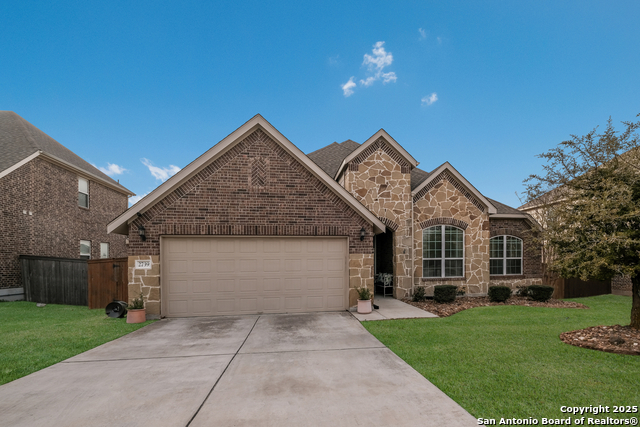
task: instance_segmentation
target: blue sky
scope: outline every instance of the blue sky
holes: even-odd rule
[[[144,195],[259,112],[305,153],[349,138],[361,143],[383,127],[429,171],[447,160],[486,196],[516,207],[524,178],[540,170],[541,160],[534,157],[576,134],[583,135],[612,116],[614,123],[633,119],[640,111],[640,2],[634,1],[516,1],[304,2],[74,1],[0,2],[0,109],[14,111],[89,162],[109,170],[113,177],[138,195]]]

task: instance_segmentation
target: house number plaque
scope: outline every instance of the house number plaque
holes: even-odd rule
[[[142,269],[144,270],[151,269],[152,265],[152,262],[149,260],[135,260],[135,269]]]

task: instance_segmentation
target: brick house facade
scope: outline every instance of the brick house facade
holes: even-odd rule
[[[355,305],[357,287],[373,288],[376,269],[375,242],[387,231],[394,277],[394,295],[399,298],[411,294],[415,286],[432,286],[439,283],[455,283],[466,287],[469,293],[486,293],[490,282],[497,281],[515,286],[524,280],[539,281],[535,255],[525,231],[536,227],[528,216],[484,197],[447,163],[431,173],[416,169],[417,162],[383,130],[362,145],[350,141],[331,145],[308,155],[304,154],[258,114],[167,181],[109,224],[108,231],[129,236],[129,298],[144,294],[149,315],[169,316],[222,314],[221,307],[234,306],[234,313],[287,312],[286,300],[300,298],[316,301],[328,298],[321,290],[304,295],[296,293],[294,286],[271,294],[265,291],[272,266],[290,262],[277,281],[294,283],[297,262],[331,266],[331,256],[321,261],[321,256],[295,259],[242,254],[242,248],[292,243],[309,244],[345,240],[344,303],[333,308],[342,309]],[[464,228],[464,276],[451,281],[447,278],[423,278],[422,259],[423,230],[435,226]],[[522,239],[525,252],[522,275],[490,276],[490,240],[500,230]],[[268,298],[284,300],[282,308],[267,307]],[[224,271],[225,262],[236,267],[229,274]],[[241,271],[242,265],[248,266],[253,275]]]
[[[127,254],[124,236],[107,233],[106,224],[127,209],[129,191],[88,164],[14,113],[0,111],[0,152],[3,168],[0,172],[0,288],[13,288],[22,286],[19,255],[31,255],[67,258],[80,258],[80,240],[90,241],[90,258],[100,258],[100,243],[109,243],[109,257],[121,257]],[[88,182],[89,208],[80,207],[78,199],[79,177]],[[10,154],[25,146],[27,156],[20,159],[25,152],[11,158]]]

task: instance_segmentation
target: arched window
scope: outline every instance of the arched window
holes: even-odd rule
[[[438,277],[464,277],[464,231],[456,227],[445,225],[437,225],[439,226],[430,227],[423,230],[423,277],[431,278]]]
[[[522,275],[522,240],[516,237],[504,235],[490,238],[490,275]]]

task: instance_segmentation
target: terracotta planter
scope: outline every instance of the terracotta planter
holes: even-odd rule
[[[358,300],[357,311],[360,314],[368,314],[372,312],[372,301],[370,300]]]
[[[127,316],[126,323],[142,323],[146,321],[146,310],[144,309],[131,309],[127,311]]]

